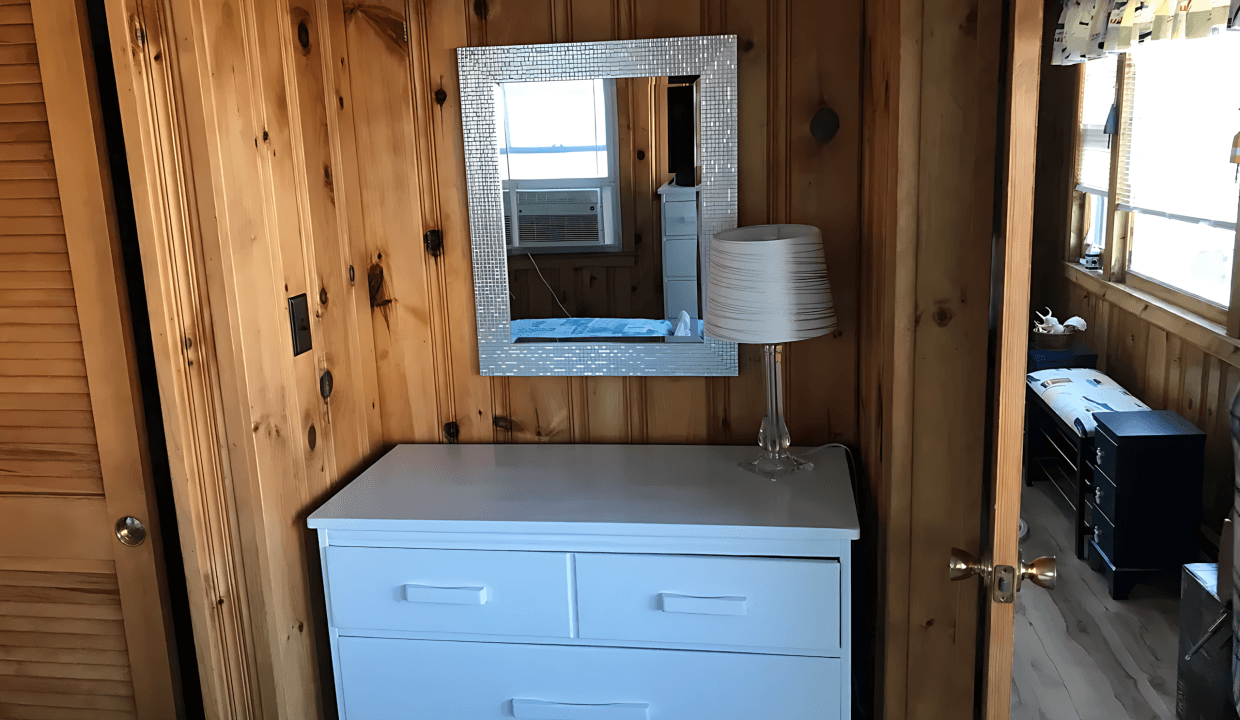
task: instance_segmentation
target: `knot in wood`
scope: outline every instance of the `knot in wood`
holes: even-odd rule
[[[303,20],[298,23],[297,32],[298,41],[303,50],[309,51],[310,41],[309,30],[304,20]]]

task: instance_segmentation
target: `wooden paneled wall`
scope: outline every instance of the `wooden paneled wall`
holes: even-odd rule
[[[862,352],[860,410],[867,485],[862,493],[863,544],[876,570],[877,683],[876,716],[893,720],[973,717],[978,667],[980,585],[949,582],[946,564],[953,546],[986,556],[991,552],[981,530],[991,507],[984,493],[991,448],[987,434],[992,253],[995,249],[996,146],[1000,139],[1000,80],[1007,72],[1001,46],[1006,24],[1001,4],[951,0],[927,4],[919,0],[871,0],[866,3],[866,42],[864,147]]]
[[[1044,296],[1057,313],[1082,316],[1090,326],[1083,339],[1098,353],[1098,367],[1151,407],[1176,411],[1207,434],[1202,513],[1202,524],[1212,533],[1206,538],[1215,543],[1234,500],[1234,465],[1229,416],[1230,402],[1240,385],[1240,348],[1227,342],[1202,342],[1205,334],[1178,332],[1139,314],[1143,306],[1107,299],[1105,290],[1094,283],[1083,285],[1071,281],[1062,273]]]
[[[25,1],[0,3],[0,513],[5,526],[0,532],[0,717],[134,717],[135,702],[117,574],[112,557],[103,482],[77,308],[30,5]],[[44,538],[51,532],[77,538],[78,533],[64,530],[65,522],[76,531],[100,530],[86,559],[70,539],[62,547],[34,546],[25,538]]]
[[[1181,313],[1162,310],[1160,301],[1135,297],[1063,264],[1072,223],[1070,203],[1075,185],[1077,118],[1075,110],[1080,90],[1080,66],[1045,68],[1041,101],[1035,215],[1033,308],[1051,307],[1060,318],[1081,315],[1090,326],[1082,339],[1099,354],[1098,367],[1153,408],[1174,410],[1207,433],[1205,482],[1203,494],[1202,521],[1209,542],[1217,543],[1217,534],[1233,503],[1234,463],[1229,422],[1229,403],[1240,384],[1240,341],[1226,339],[1221,325],[1209,331],[1200,320],[1190,320]]]
[[[413,79],[399,70],[407,60],[376,18],[401,15],[401,5],[360,5],[346,16],[357,117],[386,117],[393,98],[412,95],[415,111],[394,128],[356,122],[360,166],[368,168],[360,197],[363,207],[380,202],[382,189],[406,182],[403,168],[386,161],[391,133],[410,139],[429,132],[420,142],[437,153],[427,160],[437,203],[409,210],[365,235],[368,267],[383,269],[382,296],[396,300],[373,314],[384,443],[441,440],[444,422],[456,421],[462,442],[752,442],[760,422],[762,389],[758,352],[743,348],[739,379],[541,378],[486,379],[477,375],[460,131],[456,105],[455,46],[538,43],[725,33],[740,35],[740,223],[805,222],[822,227],[842,324],[834,336],[797,344],[791,348],[789,418],[794,439],[806,443],[856,439],[856,312],[858,203],[860,8],[829,12],[810,2],[731,3],[691,0],[596,3],[538,0],[507,0],[467,7],[433,1],[425,6],[423,61],[414,47]],[[622,140],[624,193],[634,204],[624,209],[625,230],[651,247],[660,234],[656,190],[667,179],[654,121],[656,93],[634,93],[625,113],[632,133]],[[575,272],[569,284],[588,286],[596,297],[633,282],[658,282],[658,253],[639,254],[630,275]],[[808,134],[808,118],[824,103],[840,112],[844,131],[828,146],[819,145]],[[437,261],[425,254],[418,240],[424,230],[438,227],[445,233],[446,253]],[[369,71],[364,90],[358,74],[381,58],[390,63],[382,83]],[[447,94],[442,106],[433,99],[440,88]],[[408,370],[435,367],[438,375]],[[530,289],[538,279],[525,272]]]
[[[737,378],[485,378],[478,370],[456,57],[457,47],[734,33],[739,36],[739,223],[798,222],[821,227],[840,321],[836,334],[792,345],[787,363],[790,429],[797,443],[858,442],[858,318],[861,113],[862,5],[801,0],[491,0],[226,2],[108,0],[110,32],[121,94],[177,502],[186,553],[210,559],[209,567],[189,581],[208,712],[220,717],[316,718],[331,706],[315,548],[303,525],[306,514],[389,445],[402,442],[583,442],[754,443],[764,409],[758,349],[743,346]],[[650,125],[655,95],[634,93],[630,109],[631,229],[653,244],[660,226],[655,191],[665,178]],[[315,311],[312,351],[294,359],[288,345],[286,299],[305,292]],[[808,121],[825,104],[840,114],[842,131],[826,146],[811,139]],[[425,230],[441,229],[445,250],[432,257],[421,241]],[[329,369],[336,380],[330,399],[319,396],[319,376]]]

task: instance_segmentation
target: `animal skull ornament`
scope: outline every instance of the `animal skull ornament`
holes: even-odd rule
[[[1080,316],[1075,316],[1061,324],[1048,306],[1045,313],[1034,312],[1036,317],[1034,330],[1039,333],[1052,334],[1065,334],[1084,331],[1087,327],[1086,323]]]

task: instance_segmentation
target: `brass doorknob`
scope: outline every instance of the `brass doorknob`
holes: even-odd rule
[[[127,516],[119,519],[115,525],[115,534],[122,543],[128,546],[138,546],[142,544],[146,538],[147,532],[145,527],[140,520],[131,516]]]
[[[1024,562],[1022,558],[1019,564],[1019,571],[1017,581],[1017,590],[1019,591],[1021,583],[1027,579],[1037,585],[1051,591],[1056,587],[1057,573],[1057,565],[1056,556],[1038,558],[1029,563]]]
[[[949,574],[952,581],[963,580],[981,574],[984,578],[988,576],[990,569],[990,565],[966,551],[958,548],[952,548],[949,563]]]

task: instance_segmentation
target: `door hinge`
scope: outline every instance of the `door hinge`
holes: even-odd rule
[[[443,248],[443,244],[442,235],[440,231],[436,229],[432,229],[427,231],[424,235],[424,243],[426,250],[432,257],[437,258],[439,257]]]
[[[402,22],[402,29],[404,41],[407,46],[409,42],[408,22]]]

